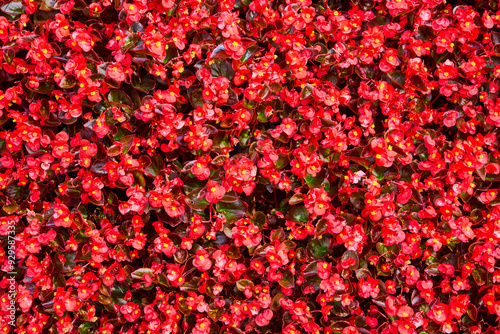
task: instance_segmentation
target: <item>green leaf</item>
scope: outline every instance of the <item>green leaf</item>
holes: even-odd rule
[[[219,76],[225,77],[229,80],[231,81],[233,79],[235,72],[232,67],[231,63],[230,63],[224,59],[214,59],[211,64],[210,66],[212,69],[212,76],[215,77],[221,77]]]
[[[247,279],[242,279],[236,282],[236,287],[237,285],[238,290],[243,291],[244,291],[245,287],[247,286],[251,286],[252,289],[254,287],[254,283],[251,281]]]
[[[474,304],[468,304],[467,309],[466,311],[468,316],[473,320],[475,321],[477,318],[477,310]]]
[[[215,136],[213,140],[213,147],[216,148],[222,148],[231,147],[231,145],[229,141],[229,138],[226,132],[222,131],[219,131]]]
[[[132,34],[130,34],[124,39],[124,43],[121,47],[123,55],[129,51],[137,45],[141,39],[139,35],[134,33]]]
[[[400,71],[394,71],[388,73],[388,76],[395,84],[401,86],[399,87],[403,87],[405,84],[406,78],[404,74]]]
[[[174,260],[178,263],[183,263],[187,260],[188,256],[188,254],[187,250],[183,249],[177,249],[177,250],[174,254]]]
[[[308,264],[304,270],[302,272],[303,275],[306,276],[313,276],[317,274],[317,263],[319,262],[313,262],[309,264]]]
[[[54,86],[52,83],[46,82],[40,82],[38,87],[33,89],[32,90],[42,94],[46,94],[51,93],[54,91]]]
[[[252,223],[260,228],[264,226],[265,225],[267,220],[266,216],[263,212],[259,211],[257,211],[251,219]]]
[[[23,2],[10,2],[0,7],[0,10],[6,14],[13,16],[16,16],[24,13],[25,11],[25,6],[21,3]]]
[[[500,205],[500,198],[499,200],[498,198],[488,203],[488,205],[492,206],[493,207]]]
[[[122,91],[118,90],[114,90],[110,92],[109,91],[108,98],[109,104],[112,106],[129,107],[133,107],[133,103],[131,99],[127,94]]]
[[[98,296],[98,302],[102,304],[103,305],[108,305],[112,303],[112,301],[110,297],[100,294]]]
[[[113,134],[113,139],[116,141],[118,141],[123,138],[123,137],[132,133],[130,130],[121,126],[118,126],[118,131],[114,136]]]
[[[355,270],[359,267],[359,258],[357,253],[351,250],[347,250],[342,256],[342,261],[345,260],[350,259],[354,259],[354,264],[350,265],[348,269]]]
[[[231,245],[227,251],[227,254],[229,258],[233,259],[237,259],[241,257],[241,254],[239,248],[233,244],[234,245]]]
[[[250,137],[250,129],[243,129],[239,137],[238,138],[240,143],[242,147],[247,147]]]
[[[252,46],[246,49],[246,51],[242,58],[240,60],[241,64],[243,64],[249,60],[252,57],[259,51],[259,47],[255,45]]]
[[[60,287],[65,288],[66,286],[66,280],[62,274],[60,273],[56,273],[58,274],[53,275],[53,283],[55,287]]]
[[[187,195],[185,199],[186,204],[194,210],[197,211],[202,211],[208,206],[208,202],[206,201],[205,196],[199,196],[201,191],[206,189],[202,188],[196,188]]]
[[[207,312],[210,318],[214,321],[218,321],[221,316],[222,316],[224,312],[224,308],[223,307],[219,308],[220,307],[215,306],[215,304],[210,304],[208,308],[208,312]]]
[[[342,318],[347,317],[350,313],[348,309],[343,307],[341,303],[342,302],[334,302],[333,309],[331,309],[331,312],[337,316]]]
[[[11,200],[8,202],[10,202],[9,204],[5,204],[3,207],[3,209],[7,214],[11,214],[15,213],[18,209],[19,207],[17,203],[15,201]]]
[[[95,81],[104,79],[103,80],[104,82],[110,89],[119,89],[120,87],[120,82],[119,82],[116,80],[109,77],[99,78],[100,74],[95,74],[91,79]]]
[[[169,287],[170,285],[167,278],[165,274],[161,273],[158,276],[158,284],[160,284],[164,286]]]
[[[278,138],[278,142],[279,141],[286,144],[290,141],[290,139],[283,131]]]
[[[286,154],[281,154],[278,156],[278,160],[275,163],[276,169],[281,169],[285,167],[290,161],[290,159],[288,155]]]
[[[178,56],[178,52],[177,48],[174,43],[171,43],[167,44],[168,48],[167,50],[165,59],[162,60],[162,63],[165,64],[167,63],[174,58]]]
[[[266,83],[260,91],[259,90],[259,94],[258,94],[260,99],[264,100],[268,98],[270,94],[270,90],[268,85]]]
[[[282,88],[281,84],[277,83],[271,83],[270,82],[269,87],[271,91],[271,92],[276,93],[280,92],[282,89]]]
[[[326,231],[328,227],[326,219],[321,219],[317,224],[315,230],[315,237],[318,237],[324,234]]]
[[[54,259],[54,263],[56,268],[63,272],[69,272],[73,270],[76,265],[75,265],[74,261],[76,256],[76,252],[68,252],[66,253],[62,253],[63,257],[55,257]],[[63,262],[60,262],[62,258]]]
[[[478,223],[482,221],[483,219],[483,214],[481,209],[477,209],[477,208],[473,210],[472,211],[470,215],[471,220],[475,223]]]
[[[390,20],[388,17],[384,16],[378,16],[377,14],[373,20],[369,22],[369,25],[372,26],[381,26],[385,25],[390,24]]]
[[[293,274],[288,270],[284,270],[283,272],[282,270],[283,277],[279,282],[280,285],[286,289],[289,289],[294,287],[294,283]]]
[[[309,217],[309,213],[305,207],[306,206],[298,206],[293,208],[289,211],[289,215],[290,219],[296,222],[306,223],[308,221]]]
[[[159,155],[155,155],[152,159],[151,164],[143,170],[154,176],[158,175],[158,173],[162,170],[164,166],[164,162],[162,157]]]
[[[215,49],[214,48],[210,56],[211,59],[220,58],[224,58],[229,56],[225,53],[225,48],[223,44],[219,44]],[[198,39],[197,36],[195,36],[195,39]],[[215,56],[219,55],[219,57],[217,57]],[[202,36],[201,36],[199,37],[204,37]],[[211,39],[210,37],[209,39]],[[195,43],[197,43],[196,41]]]
[[[412,75],[410,79],[410,84],[418,90],[422,91],[422,92],[427,90],[427,86],[425,84],[423,80],[420,76],[416,75]]]
[[[373,0],[360,0],[360,5],[364,11],[368,11],[372,9],[374,7],[375,3],[375,1]]]
[[[15,183],[11,183],[7,188],[3,190],[5,195],[11,199],[17,201],[23,199],[24,195],[24,187],[16,185]]]
[[[297,244],[291,240],[286,240],[282,243],[285,244],[286,248],[287,249],[291,250],[295,250],[297,246]]]
[[[320,172],[315,175],[317,176],[311,176],[308,172],[305,178],[305,181],[309,188],[314,189],[312,188],[317,188],[322,184],[325,179],[325,178],[327,171],[325,168],[322,168]]]
[[[425,273],[432,276],[439,275],[440,273],[439,268],[438,270],[439,263],[432,263],[425,269],[424,270]]]
[[[389,168],[381,166],[377,166],[373,169],[373,173],[377,178],[379,182],[386,180],[386,181],[395,178],[399,173],[397,166],[393,165]]]
[[[365,317],[363,316],[357,316],[355,319],[355,325],[357,328],[361,328],[367,326],[365,319]]]
[[[103,284],[99,285],[99,292],[106,296],[111,296],[111,287],[110,287],[106,285]],[[64,244],[64,241],[63,242]]]
[[[246,108],[250,109],[254,109],[256,107],[256,103],[252,100],[249,100],[245,98],[244,100],[243,98],[243,106]]]
[[[351,194],[350,198],[349,198],[354,207],[358,209],[364,209],[365,203],[364,205],[364,200],[365,198],[364,193],[363,193],[359,191]]]
[[[473,275],[474,281],[480,286],[486,284],[487,280],[487,274],[486,270],[480,267],[476,266],[472,273]]]
[[[313,260],[321,258],[327,255],[330,243],[330,239],[325,237],[324,237],[320,239],[312,239],[308,244],[306,248],[308,257]]]
[[[282,298],[286,298],[282,293],[278,293],[278,294],[274,296],[271,302],[270,308],[272,309],[270,310],[276,311],[281,307],[280,302],[280,301]]]
[[[87,334],[91,331],[95,330],[96,329],[93,323],[89,322],[83,322],[78,328],[78,333],[81,334]]]
[[[281,228],[273,230],[270,237],[270,241],[279,240],[281,243],[285,238],[285,234],[283,228]]]
[[[189,94],[189,99],[191,104],[193,108],[202,107],[204,103],[203,99],[202,98],[202,89],[196,89]]]
[[[257,120],[261,123],[265,123],[269,122],[269,119],[271,119],[267,117],[265,113],[265,109],[263,108],[259,108],[257,114]]]
[[[145,32],[145,28],[144,27],[140,22],[133,22],[130,27],[130,29],[132,33]]]
[[[65,75],[59,84],[60,87],[64,89],[70,89],[74,87],[76,85],[77,81],[74,75],[70,74],[66,74],[68,75]]]
[[[197,277],[193,277],[191,280],[183,284],[180,288],[181,291],[193,291],[197,292],[199,288],[200,279]]]
[[[154,89],[155,85],[155,81],[154,81],[150,79],[143,79],[143,81],[135,71],[131,76],[131,83],[134,88],[142,92],[147,93],[153,89]]]
[[[127,135],[129,136],[124,136],[119,142],[123,143],[122,154],[126,154],[132,146],[135,135]]]
[[[416,38],[424,41],[427,40],[433,39],[435,36],[433,29],[429,26],[423,25],[419,27],[418,26]]]
[[[39,9],[43,11],[49,11],[58,10],[60,7],[60,1],[54,0],[44,0],[40,6]]]
[[[121,154],[121,149],[119,145],[112,144],[107,151],[108,156],[112,157],[117,156]]]
[[[227,192],[220,200],[220,201],[229,203],[237,201],[239,198],[237,194],[233,191],[229,191],[231,192]]]
[[[247,208],[246,204],[242,200],[238,200],[230,203],[224,202],[220,202],[216,203],[216,210],[223,213],[226,219],[229,224],[233,223],[245,216]]]
[[[295,205],[302,202],[304,200],[305,196],[303,194],[297,193],[290,198],[289,203],[291,205]]]
[[[301,94],[301,98],[302,100],[306,99],[310,96],[312,95],[314,87],[310,84],[306,84],[302,89]]]
[[[66,190],[66,194],[68,197],[75,198],[80,198],[82,191],[78,188],[68,188],[67,192]]]
[[[186,300],[185,298],[178,303],[179,311],[185,315],[185,316],[189,316],[191,313],[191,311],[187,305]]]
[[[151,278],[153,273],[152,269],[148,268],[141,268],[134,271],[130,274],[130,277],[136,279],[142,279],[142,277],[146,274],[150,274]]]

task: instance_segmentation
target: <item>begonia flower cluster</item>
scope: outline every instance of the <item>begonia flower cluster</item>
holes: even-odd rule
[[[497,0],[171,0],[13,0],[0,3],[0,334],[15,333],[146,333],[241,334],[246,333],[323,334],[500,334],[500,91],[500,8]],[[10,277],[15,277],[15,293],[9,293]],[[15,298],[15,319],[11,321],[11,298]]]

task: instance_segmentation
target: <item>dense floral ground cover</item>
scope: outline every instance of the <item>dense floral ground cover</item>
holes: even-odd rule
[[[497,0],[448,3],[443,0],[276,1],[256,0],[101,0],[25,0],[3,2],[0,7],[0,236],[1,248],[0,333],[334,333],[341,334],[498,333],[500,310],[500,220],[498,136],[500,132],[500,12]],[[9,318],[11,298],[16,298],[15,322]],[[17,280],[15,293],[9,293],[11,275]]]

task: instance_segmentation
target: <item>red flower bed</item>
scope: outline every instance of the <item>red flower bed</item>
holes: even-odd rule
[[[500,333],[500,196],[499,136],[500,132],[500,14],[498,0],[447,2],[443,0],[361,0],[357,1],[267,0],[24,0],[3,2],[0,6],[0,253],[0,333],[244,333],[327,334]]]

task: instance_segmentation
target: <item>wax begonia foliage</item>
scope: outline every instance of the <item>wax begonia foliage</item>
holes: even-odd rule
[[[24,0],[0,3],[0,333],[186,333],[383,334],[500,333],[500,151],[500,8],[497,0],[458,1],[428,0]],[[10,277],[16,279],[15,294],[10,290]],[[15,315],[9,308],[15,297]]]

